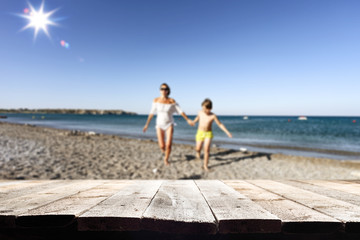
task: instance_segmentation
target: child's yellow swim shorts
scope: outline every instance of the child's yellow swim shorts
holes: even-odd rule
[[[212,131],[204,131],[198,130],[195,139],[196,137],[196,141],[203,141],[207,138],[211,139],[213,138],[213,134]]]

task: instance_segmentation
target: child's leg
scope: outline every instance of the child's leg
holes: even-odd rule
[[[204,143],[204,168],[207,172],[209,170],[208,168],[209,156],[210,150],[211,140],[213,139],[209,138],[205,138]]]
[[[173,125],[171,125],[166,131],[167,138],[166,141],[165,155],[164,159],[165,165],[169,165],[169,164],[168,160],[170,155],[172,146],[173,132]]]
[[[196,158],[199,159],[200,159],[201,155],[200,157],[201,153],[201,150],[203,145],[203,141],[196,141]]]
[[[157,137],[158,139],[158,143],[159,147],[164,154],[165,152],[165,143],[164,139],[165,135],[164,129],[163,131],[161,128],[156,128]]]

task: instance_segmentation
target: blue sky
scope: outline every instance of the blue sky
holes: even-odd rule
[[[40,31],[35,41],[33,28],[20,31],[27,23],[26,19],[18,17],[29,4],[24,0],[0,0],[0,108],[67,108],[122,109],[143,114],[149,113],[152,99],[158,96],[160,83],[167,82],[173,91],[171,95],[188,114],[196,114],[204,98],[212,98],[214,105],[213,111],[218,114],[249,115],[360,115],[360,1],[356,0],[205,0],[103,0],[44,0],[45,12],[59,8],[50,18],[59,26],[49,26],[50,38]],[[40,8],[41,0],[29,0],[36,10]],[[61,39],[71,44],[69,50],[60,45]]]

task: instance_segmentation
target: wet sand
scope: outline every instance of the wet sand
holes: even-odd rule
[[[0,179],[360,179],[360,161],[344,161],[322,158],[251,152],[244,153],[236,150],[212,147],[209,164],[210,172],[202,171],[202,161],[195,159],[194,146],[174,143],[169,167],[164,166],[162,154],[158,147],[157,143],[151,140],[131,139],[117,136],[93,134],[48,128],[0,122]]]

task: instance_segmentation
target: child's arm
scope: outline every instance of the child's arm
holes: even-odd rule
[[[194,124],[198,122],[199,120],[199,113],[193,121]]]
[[[191,121],[193,127],[194,125],[195,127],[195,122],[196,124],[199,120],[199,114],[198,114],[195,119]]]
[[[228,136],[230,138],[232,138],[232,134],[228,131],[224,125],[224,124],[221,123],[215,114],[214,115],[214,119],[216,123],[219,127],[219,128],[225,132]]]

